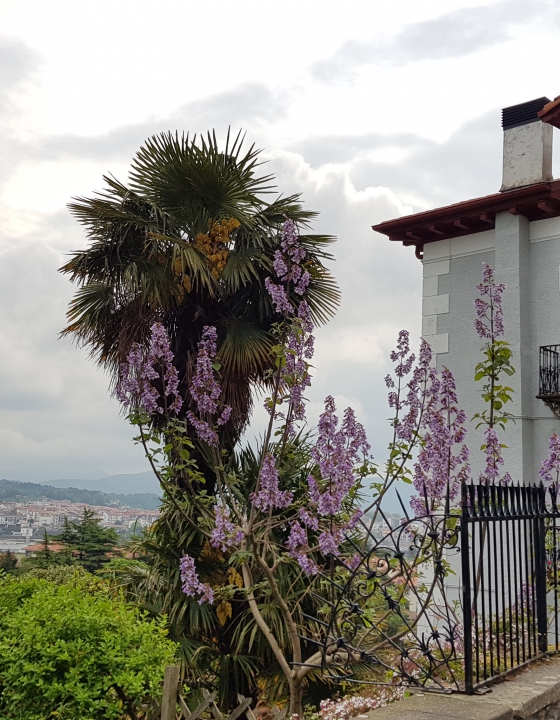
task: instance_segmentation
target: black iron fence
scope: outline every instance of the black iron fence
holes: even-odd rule
[[[559,651],[560,513],[557,488],[539,485],[506,487],[475,484],[462,486],[461,507],[418,518],[407,518],[395,529],[379,509],[375,518],[387,520],[387,533],[380,539],[371,532],[373,523],[363,522],[364,542],[352,540],[360,562],[345,580],[331,575],[322,579],[332,608],[323,648],[323,671],[329,678],[365,683],[413,686],[441,692],[473,692],[532,660]]]
[[[512,487],[473,485],[463,486],[461,529],[462,591],[465,645],[464,655],[465,691],[469,692],[542,655],[559,650],[558,592],[558,536],[560,515],[556,488],[545,489],[542,485]]]

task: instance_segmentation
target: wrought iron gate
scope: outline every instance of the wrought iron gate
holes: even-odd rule
[[[559,651],[558,592],[558,537],[560,513],[558,509],[556,488],[546,489],[541,485],[507,487],[472,485],[463,487],[461,533],[462,578],[464,633],[472,642],[466,642],[464,656],[465,688],[467,692],[547,653]]]
[[[471,693],[536,658],[559,651],[558,593],[560,553],[558,535],[560,523],[557,488],[539,485],[502,487],[476,484],[462,486],[461,507],[418,518],[407,518],[395,529],[379,508],[378,515],[388,527],[382,538],[372,533],[372,523],[362,522],[362,542],[349,538],[358,554],[359,565],[343,578],[323,575],[324,586],[330,589],[324,600],[331,606],[330,621],[325,628],[322,668],[327,677],[336,680],[421,687],[429,691]]]

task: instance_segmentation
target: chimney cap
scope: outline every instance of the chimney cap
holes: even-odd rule
[[[538,114],[547,104],[551,102],[547,97],[542,97],[519,104],[507,107],[502,110],[502,126],[504,131],[508,129],[539,121],[540,121]]]

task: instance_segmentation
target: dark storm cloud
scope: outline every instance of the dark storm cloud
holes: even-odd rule
[[[317,62],[312,67],[313,76],[326,82],[349,80],[355,70],[364,65],[399,66],[424,60],[438,60],[468,55],[508,40],[513,27],[522,23],[526,24],[536,21],[558,22],[558,8],[553,0],[504,0],[493,5],[460,9],[436,18],[410,25],[393,37],[378,37],[371,41],[348,41],[329,59]]]

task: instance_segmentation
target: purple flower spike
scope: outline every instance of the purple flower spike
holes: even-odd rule
[[[283,225],[280,249],[275,251],[273,267],[275,275],[279,279],[281,284],[276,284],[268,277],[265,281],[265,286],[271,297],[275,310],[279,314],[287,316],[293,314],[294,310],[289,300],[286,288],[291,283],[295,292],[301,296],[305,293],[311,278],[309,272],[301,267],[307,253],[301,246],[296,224],[288,218]]]
[[[305,529],[298,521],[292,524],[290,534],[286,542],[289,556],[295,559],[303,570],[309,577],[317,574],[319,570],[315,562],[309,557],[308,553],[309,549],[308,544],[307,533]]]
[[[217,401],[221,393],[221,389],[214,376],[213,363],[216,353],[217,335],[216,328],[211,326],[206,326],[203,330],[202,338],[198,345],[198,351],[195,372],[189,389],[192,397],[195,400],[199,413],[205,413],[209,415],[215,414],[217,407]]]
[[[219,444],[219,438],[214,428],[213,422],[222,425],[228,422],[232,410],[230,406],[224,406],[219,419],[215,419],[219,406],[219,400],[221,393],[221,387],[216,379],[213,365],[217,350],[217,332],[214,326],[204,326],[202,338],[198,344],[198,351],[194,374],[189,389],[190,394],[195,402],[199,415],[198,417],[192,410],[187,413],[187,418],[195,430],[199,439],[216,448]]]
[[[340,531],[336,530],[333,532],[325,531],[320,534],[318,538],[318,543],[321,551],[324,556],[332,555],[337,556],[339,553],[339,547],[342,539]]]
[[[323,489],[319,488],[318,482],[312,477],[308,478],[311,501],[316,504],[318,515],[323,517],[337,514],[341,509],[344,500],[356,482],[355,467],[360,460],[368,455],[370,448],[363,426],[357,421],[351,408],[346,409],[341,427],[339,430],[334,398],[328,396],[325,401],[325,411],[320,417],[318,425],[318,436],[316,444],[312,451],[312,458],[317,464],[320,472]]]
[[[309,361],[313,357],[314,349],[313,325],[311,317],[311,310],[307,302],[303,299],[299,302],[297,314],[290,327],[286,341],[285,364],[282,370],[279,399],[275,406],[268,398],[264,408],[277,420],[285,420],[288,437],[294,434],[294,424],[305,419],[304,391],[312,383],[309,371]],[[291,286],[296,294],[303,296],[311,279],[310,273],[302,265],[307,252],[302,248],[295,223],[287,218],[283,226],[280,249],[276,250],[273,264],[274,272],[280,283],[276,283],[270,278],[265,278],[265,286],[271,298],[275,311],[286,318],[294,316],[294,308],[289,299],[289,287]],[[279,411],[276,406],[287,402],[290,408],[287,412]]]
[[[231,416],[232,409],[231,406],[225,406],[220,417],[217,422],[218,425],[222,425],[226,424],[229,420]]]
[[[207,422],[198,418],[192,411],[187,411],[187,418],[195,430],[199,439],[214,447],[218,447],[219,443],[219,438],[217,434]]]
[[[560,437],[557,433],[553,433],[549,440],[549,454],[546,460],[542,464],[539,474],[542,479],[545,483],[558,483],[560,470]]]
[[[259,510],[264,511],[275,509],[285,508],[292,502],[293,494],[289,491],[279,491],[279,479],[278,472],[275,465],[275,459],[269,452],[264,458],[259,480],[259,492],[251,494],[251,499],[253,503]]]
[[[284,314],[289,315],[293,313],[293,308],[289,301],[285,290],[282,285],[274,284],[268,276],[265,280],[265,287],[270,295],[276,312],[282,315]]]
[[[388,405],[397,411],[398,415],[395,421],[396,435],[399,440],[411,441],[416,430],[419,412],[425,399],[426,389],[435,377],[435,370],[430,368],[431,360],[431,350],[428,344],[422,339],[421,343],[418,365],[412,370],[416,357],[410,350],[408,332],[402,329],[399,334],[396,350],[391,352],[390,358],[395,364],[394,377],[388,374],[385,378],[385,384],[389,390],[388,397]],[[404,387],[408,388],[406,398],[402,394]],[[404,417],[400,412],[409,408]],[[412,372],[412,376],[406,384],[407,377]]]
[[[411,499],[410,504],[417,516],[429,514],[444,503],[447,495],[451,501],[457,496],[462,481],[468,479],[470,473],[468,448],[464,443],[466,435],[466,415],[458,406],[458,402],[454,377],[450,370],[443,368],[440,380],[432,373],[430,385],[426,389],[424,398],[425,404],[422,426],[424,444],[418,455],[418,461],[414,466],[413,484],[419,495]]]
[[[474,303],[477,316],[474,322],[476,331],[480,338],[493,341],[497,338],[504,335],[504,318],[502,304],[502,296],[505,289],[505,285],[495,283],[494,272],[493,267],[483,262],[483,281],[477,287],[481,297],[475,299]]]
[[[166,330],[161,323],[154,323],[151,328],[149,346],[146,358],[140,345],[136,342],[132,345],[127,358],[127,362],[121,365],[121,377],[116,389],[116,394],[120,402],[126,407],[140,407],[148,414],[164,413],[166,402],[170,411],[177,413],[181,409],[183,401],[179,394],[179,379],[177,370],[173,364],[173,354],[170,348],[169,338]],[[164,397],[151,382],[158,379],[164,391]]]
[[[211,534],[210,544],[215,548],[220,549],[223,553],[230,548],[239,545],[243,539],[243,533],[241,529],[237,527],[231,522],[229,508],[221,505],[214,505],[215,523],[215,527]]]
[[[486,461],[485,470],[481,472],[479,478],[480,482],[490,485],[493,484],[508,485],[511,481],[511,477],[509,473],[505,473],[501,478],[499,477],[501,466],[505,463],[502,454],[502,449],[496,431],[490,427],[485,430],[485,449]]]
[[[200,594],[199,604],[206,602],[212,603],[214,599],[213,589],[208,584],[200,582],[195,566],[194,558],[186,554],[180,561],[180,570],[182,585],[182,590],[185,595],[192,597]]]

